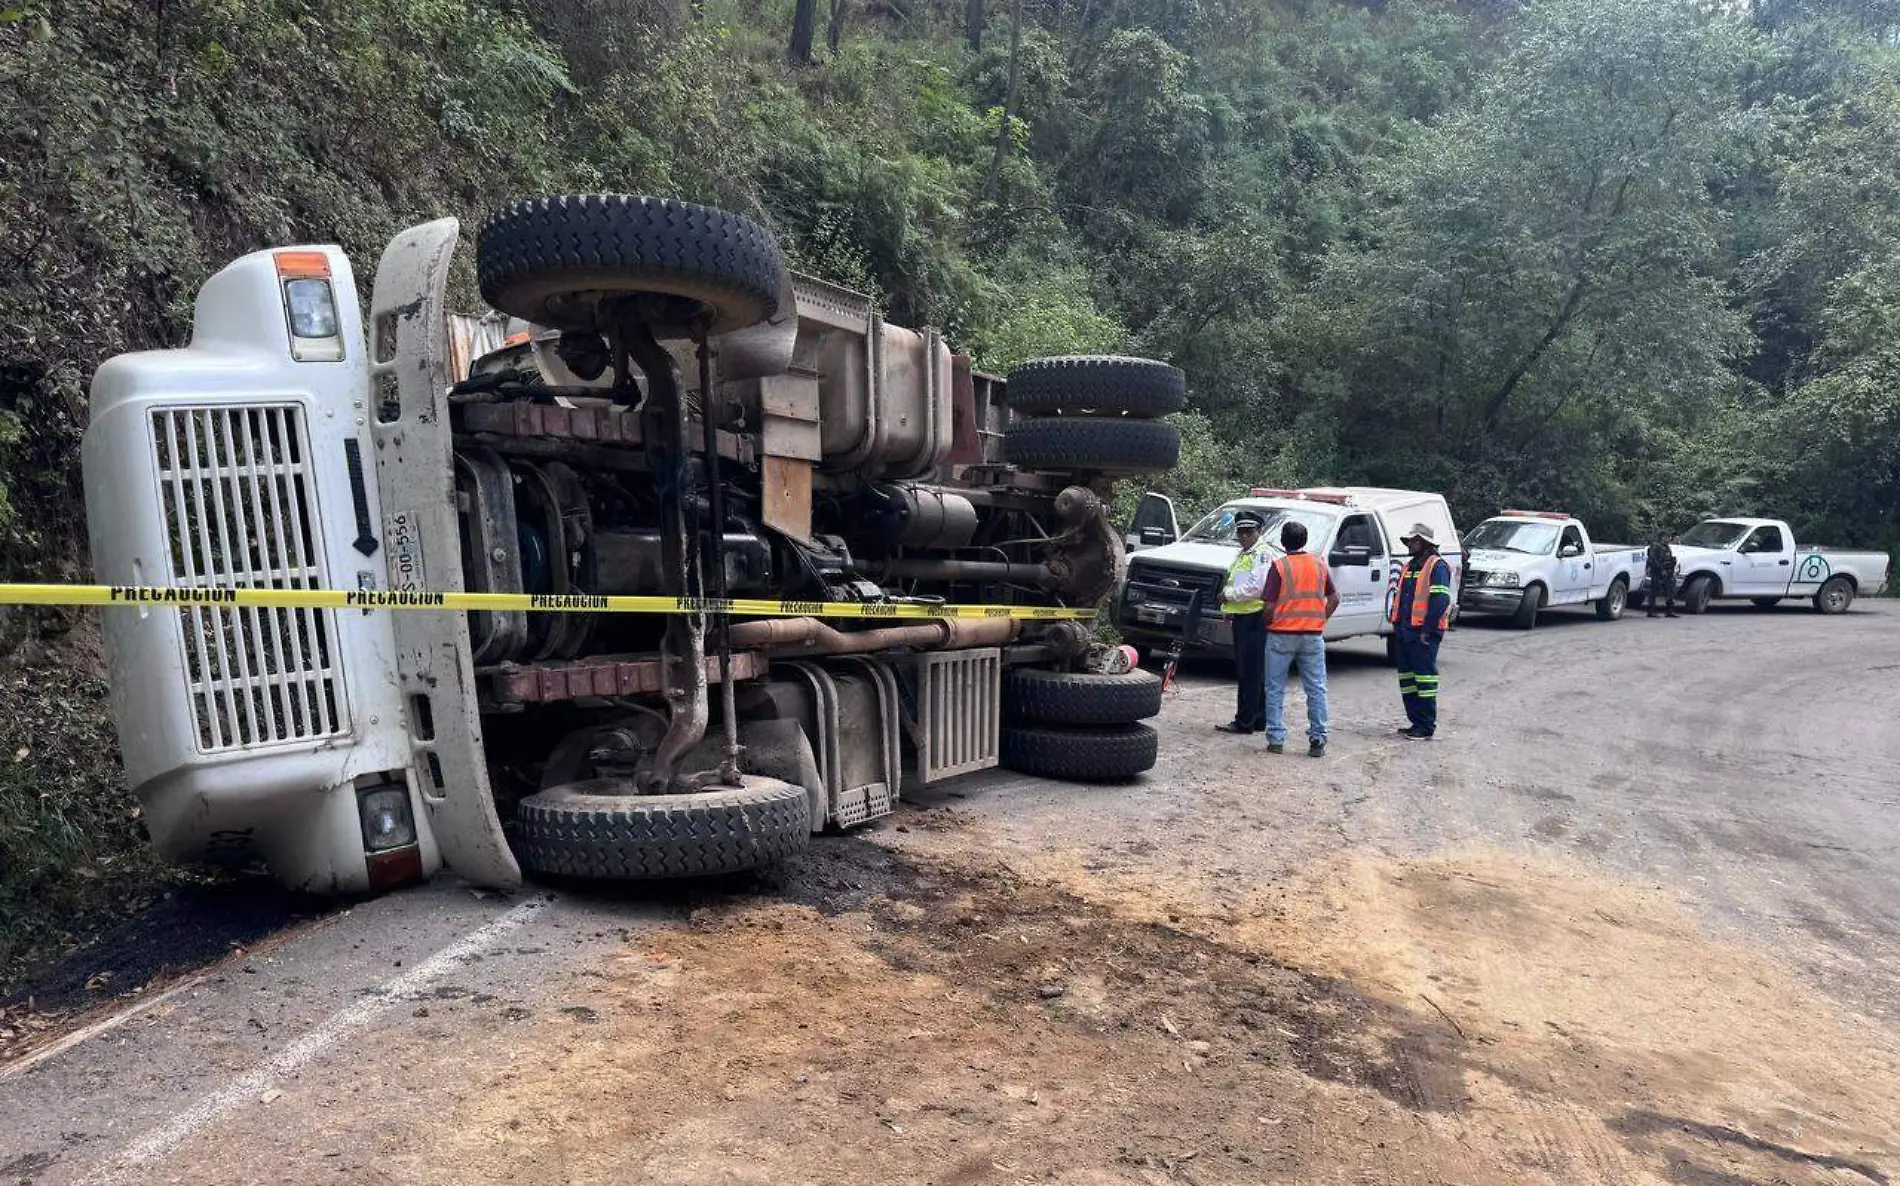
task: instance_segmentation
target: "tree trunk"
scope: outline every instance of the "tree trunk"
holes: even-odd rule
[[[848,10],[847,6],[848,0],[831,0],[830,12],[827,33],[827,45],[832,54],[836,55],[840,48],[842,32],[846,23]]]
[[[985,188],[986,195],[994,195],[1000,180],[1000,175],[1010,143],[1013,119],[1019,84],[1019,65],[1022,18],[1022,0],[1011,0],[1011,32],[1006,93],[996,146]]]
[[[814,33],[816,0],[796,0],[794,19],[788,50],[788,61],[794,67],[801,67],[811,63]]]
[[[972,54],[979,53],[981,49],[983,27],[986,13],[985,0],[967,0],[966,6],[965,33],[967,47]]]
[[[1570,325],[1590,288],[1589,280],[1580,276],[1554,315],[1546,331],[1525,355],[1512,368],[1498,388],[1487,398],[1481,422],[1487,432],[1495,429],[1513,393],[1524,378]]]

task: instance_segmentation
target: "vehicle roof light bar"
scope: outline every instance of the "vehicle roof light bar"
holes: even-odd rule
[[[1500,515],[1561,520],[1568,520],[1575,517],[1566,512],[1556,511],[1542,511],[1511,509],[1500,510]]]
[[[1249,497],[1275,497],[1306,501],[1323,502],[1338,505],[1349,505],[1354,501],[1352,495],[1340,492],[1254,487],[1248,491]]]

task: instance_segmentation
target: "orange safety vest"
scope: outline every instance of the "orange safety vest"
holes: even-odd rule
[[[1416,570],[1412,569],[1413,560],[1408,560],[1399,580],[1401,585],[1408,578],[1413,581],[1412,598],[1408,616],[1410,625],[1414,630],[1424,627],[1433,587],[1431,576],[1437,564],[1443,560],[1438,553],[1429,553],[1424,558],[1425,563]],[[1445,588],[1448,597],[1446,609],[1432,629],[1441,634],[1447,630],[1450,616],[1449,586]],[[1398,624],[1400,598],[1394,595],[1387,619],[1394,624]]]
[[[1269,632],[1314,634],[1323,633],[1327,617],[1326,568],[1315,555],[1295,551],[1275,562],[1274,567],[1279,577],[1278,597],[1269,626]]]

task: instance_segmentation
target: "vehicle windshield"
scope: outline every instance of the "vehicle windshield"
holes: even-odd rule
[[[1493,519],[1482,522],[1466,534],[1463,541],[1467,549],[1485,549],[1539,555],[1553,551],[1561,529],[1561,524],[1502,519]]]
[[[1711,520],[1698,524],[1683,534],[1678,541],[1683,545],[1719,549],[1731,548],[1740,542],[1749,529],[1747,524],[1716,520]]]
[[[1333,510],[1307,507],[1253,506],[1242,504],[1228,504],[1208,513],[1186,533],[1184,539],[1189,541],[1232,544],[1236,542],[1234,519],[1239,510],[1249,510],[1261,517],[1264,523],[1262,536],[1275,551],[1280,549],[1280,531],[1287,521],[1298,521],[1307,528],[1310,546],[1321,546],[1339,513]]]

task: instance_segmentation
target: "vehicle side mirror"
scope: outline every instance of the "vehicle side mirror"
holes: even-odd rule
[[[1582,548],[1576,545],[1567,545],[1560,549],[1559,558],[1573,558],[1582,555]]]
[[[1364,545],[1348,545],[1334,548],[1329,557],[1329,562],[1336,566],[1368,566],[1371,561],[1371,549]]]
[[[1171,499],[1151,491],[1143,496],[1138,506],[1131,526],[1142,547],[1154,547],[1173,543],[1180,538],[1180,528]]]

